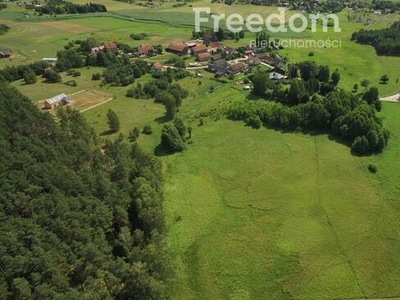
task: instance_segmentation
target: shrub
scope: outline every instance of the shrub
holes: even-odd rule
[[[260,118],[261,117],[255,116],[251,116],[245,120],[246,125],[251,127],[255,129],[258,129],[262,127],[262,122]]]
[[[377,173],[377,166],[374,164],[369,164],[368,166],[368,170],[372,173],[374,174]]]
[[[145,125],[143,128],[142,133],[147,135],[151,135],[153,132],[152,127],[149,125]]]
[[[101,78],[101,74],[99,73],[95,73],[93,74],[92,75],[92,80],[100,80]]]

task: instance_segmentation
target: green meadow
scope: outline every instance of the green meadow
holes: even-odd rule
[[[400,216],[399,191],[400,107],[398,103],[384,103],[380,115],[392,135],[389,146],[383,154],[366,157],[351,156],[349,147],[334,140],[326,134],[315,135],[266,129],[255,130],[224,118],[223,109],[233,101],[247,101],[238,77],[224,85],[202,70],[203,77],[188,77],[178,82],[190,91],[188,98],[183,101],[179,114],[193,129],[193,142],[184,153],[161,157],[165,181],[164,206],[168,229],[167,242],[175,270],[170,288],[171,299],[354,299],[400,297]],[[163,44],[190,39],[192,29],[190,25],[191,7],[172,8],[173,2],[153,8],[106,0],[110,13],[100,17],[64,18],[57,21],[5,20],[13,29],[7,34],[0,36],[0,47],[10,47],[16,55],[12,60],[0,60],[0,68],[12,64],[27,63],[46,57],[53,57],[68,41],[93,37],[103,42],[120,41],[134,46],[142,43]],[[62,92],[71,93],[88,88],[101,89],[115,96],[113,100],[82,114],[103,140],[116,138],[118,134],[108,135],[106,117],[108,109],[115,110],[120,120],[122,134],[126,137],[133,127],[153,126],[153,135],[140,135],[138,142],[149,153],[159,144],[165,108],[151,99],[130,99],[125,96],[128,87],[102,87],[91,79],[92,74],[102,70],[97,68],[81,68],[81,77],[73,78],[62,73],[63,82],[75,79],[78,85],[74,87],[63,84],[46,84],[39,79],[35,85],[24,85],[21,80],[12,84],[36,102]],[[291,62],[310,59],[340,70],[341,77],[340,86],[348,89],[365,78],[378,87],[382,96],[399,92],[400,58],[376,56],[373,49],[350,42],[351,33],[366,26],[347,19],[347,11],[340,14],[342,32],[337,34],[313,33],[312,39],[341,39],[343,47],[335,49],[285,49],[281,52]],[[212,4],[212,10],[228,13],[240,9],[246,14],[255,12],[268,14],[272,9],[238,5],[228,6]],[[386,27],[399,17],[372,18],[370,29]],[[139,32],[148,33],[148,39],[134,42],[128,35]],[[390,76],[389,83],[381,86],[378,82],[383,73]],[[379,170],[376,174],[370,173],[366,167],[373,162]],[[209,6],[208,1],[194,2],[192,6]],[[147,74],[134,83],[144,83],[151,77]],[[254,38],[247,32],[243,44]],[[200,115],[204,120],[204,125],[200,125]],[[171,56],[167,55],[158,59],[165,60]],[[229,45],[239,45],[230,40]],[[311,50],[315,56],[307,56]]]
[[[382,155],[361,158],[352,156],[348,146],[338,143],[326,135],[305,135],[301,133],[286,133],[269,129],[255,130],[244,126],[242,122],[205,118],[205,124],[200,126],[196,117],[200,112],[217,111],[231,101],[244,101],[246,94],[233,89],[234,84],[217,86],[213,94],[208,93],[209,86],[215,83],[205,78],[202,87],[184,101],[180,114],[193,128],[193,142],[184,153],[161,157],[165,179],[165,210],[169,233],[167,241],[176,266],[175,281],[171,287],[172,299],[325,299],[375,297],[392,297],[400,294],[400,261],[398,257],[400,232],[397,221],[400,216],[398,197],[398,183],[400,179],[400,166],[394,163],[399,157],[399,152],[400,106],[396,103],[384,103],[381,115],[393,135],[389,147]],[[150,152],[159,142],[164,108],[150,101],[118,98],[83,114],[100,133],[107,131],[106,112],[111,107],[121,118],[122,132],[126,135],[131,128],[151,124],[155,133],[149,136],[140,135],[139,143]],[[369,163],[377,164],[378,174],[371,174],[367,169]],[[189,86],[195,84],[193,77],[184,82]]]

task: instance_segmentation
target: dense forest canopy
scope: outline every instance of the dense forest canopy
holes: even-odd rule
[[[354,40],[358,43],[363,44],[370,45],[374,47],[378,55],[396,56],[400,56],[400,22],[398,21],[392,24],[389,28],[377,30],[366,30],[362,29],[358,32],[352,34],[352,40]]]
[[[98,147],[96,135],[76,110],[59,110],[57,124],[49,114],[42,113],[26,98],[0,78],[0,287],[0,299],[162,299],[165,295],[165,279],[168,272],[163,243],[164,223],[162,204],[160,165],[156,159],[146,154],[135,144],[127,146],[120,137],[115,141],[106,143],[102,150]]]

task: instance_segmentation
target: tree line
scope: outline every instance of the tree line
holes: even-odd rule
[[[107,141],[101,149],[96,135],[78,112],[67,108],[58,110],[57,122],[48,114],[43,114],[24,96],[0,77],[0,222],[0,299],[165,299],[167,279],[171,272],[166,254],[164,239],[165,227],[162,206],[162,179],[159,161],[142,151],[137,144],[125,144],[122,139]]]
[[[77,4],[66,1],[60,0],[50,0],[45,3],[47,4],[35,8],[36,11],[41,14],[53,14],[57,15],[62,14],[81,14],[88,13],[103,12],[107,12],[105,5],[93,3],[83,4]]]
[[[253,93],[271,101],[263,101],[265,100],[237,102],[226,111],[229,119],[245,121],[247,125],[259,129],[262,125],[289,130],[302,130],[322,132],[329,132],[349,143],[354,154],[363,155],[381,152],[387,146],[390,136],[389,131],[382,126],[382,121],[375,113],[381,109],[377,87],[372,87],[360,96],[335,88],[340,79],[339,72],[335,71],[330,75],[328,66],[318,66],[311,62],[303,62],[291,68],[296,68],[302,79],[295,78],[291,80],[290,86],[286,88],[281,84],[269,80],[268,73],[260,71],[256,72],[253,77]],[[321,89],[324,84],[331,88]]]
[[[351,39],[361,44],[370,45],[374,47],[378,55],[395,56],[400,56],[400,22],[396,21],[388,28],[376,30],[369,30],[361,29],[360,31],[353,33]]]

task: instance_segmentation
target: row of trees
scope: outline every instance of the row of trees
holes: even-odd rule
[[[253,88],[252,93],[258,96],[264,97],[288,104],[292,105],[296,105],[300,103],[305,103],[309,101],[311,96],[315,94],[326,95],[330,92],[334,91],[340,80],[340,73],[336,70],[332,73],[330,73],[329,67],[321,65],[319,66],[315,63],[310,61],[306,61],[296,64],[292,64],[288,66],[288,76],[292,81],[289,88],[285,88],[277,81],[269,80],[269,73],[265,71],[258,71],[251,77],[253,84]]]
[[[352,33],[352,39],[361,44],[372,45],[375,49],[378,55],[396,56],[400,56],[400,22],[396,20],[389,28],[377,30],[366,30],[362,29],[358,32]]]
[[[317,131],[323,131],[330,130],[333,134],[342,138],[351,144],[353,153],[363,155],[380,152],[386,147],[389,137],[389,132],[382,127],[382,121],[376,115],[376,111],[380,109],[380,105],[378,91],[374,86],[364,94],[362,98],[342,90],[336,90],[327,94],[326,96],[314,95],[306,101],[302,101],[290,104],[260,100],[254,101],[237,102],[227,110],[227,117],[234,120],[244,120],[246,124],[255,128],[260,128],[262,123],[266,126],[276,127],[288,130],[296,130],[303,129]],[[292,86],[297,85],[301,82],[294,80]],[[364,143],[366,139],[369,143]]]
[[[48,68],[49,68],[50,64],[44,61],[39,61],[41,62],[37,62],[30,64],[26,65],[12,66],[8,66],[0,70],[0,76],[2,76],[6,81],[11,82],[24,78],[24,74],[28,73],[32,73],[36,75],[36,76],[44,74],[44,70]]]
[[[101,152],[97,136],[78,112],[68,109],[59,111],[57,124],[50,115],[41,113],[30,101],[0,78],[0,174],[2,179],[0,185],[0,299],[164,299],[166,295],[165,288],[171,272],[166,255],[164,240],[165,227],[162,209],[162,180],[159,161],[145,153],[136,144],[128,145],[120,138],[113,142],[107,141]]]
[[[86,4],[82,5],[73,3],[67,1],[59,0],[48,0],[45,5],[34,8],[38,13],[45,14],[56,14],[54,15],[63,14],[80,14],[87,13],[104,12],[108,12],[105,6],[101,4],[91,3]]]

